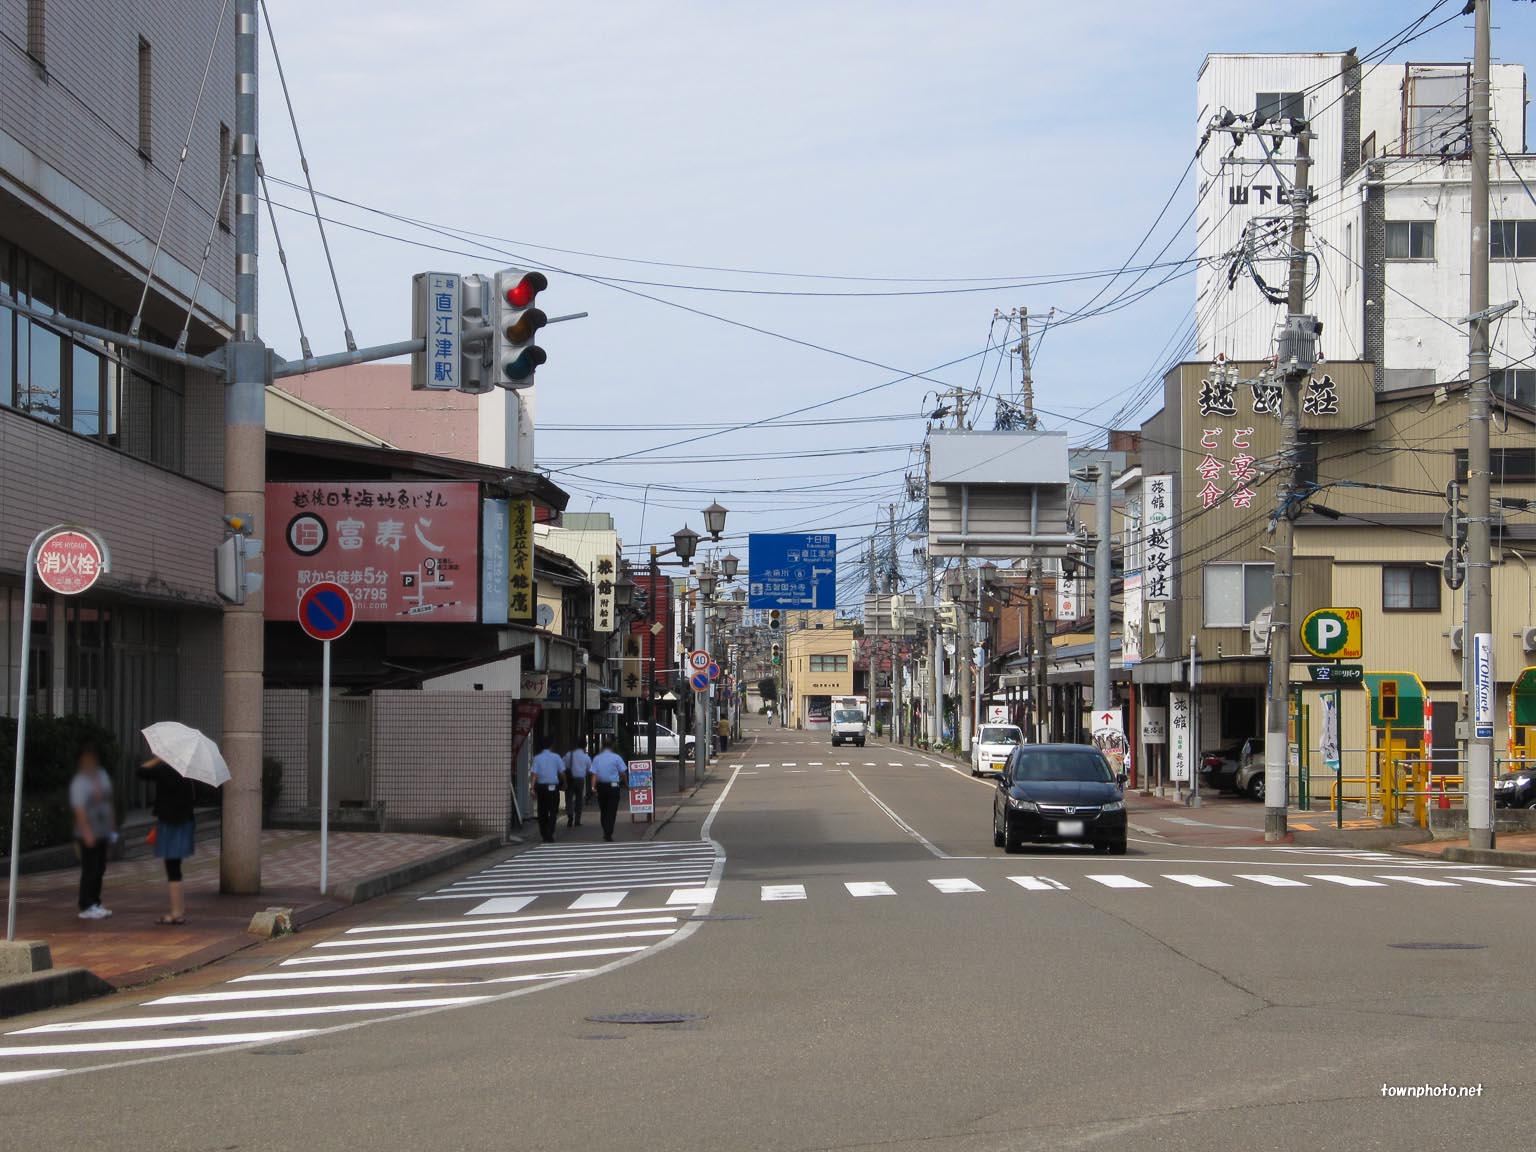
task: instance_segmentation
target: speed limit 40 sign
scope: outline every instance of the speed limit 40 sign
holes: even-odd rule
[[[1363,656],[1362,639],[1362,611],[1355,607],[1328,607],[1312,611],[1303,621],[1300,636],[1302,646],[1311,656],[1323,659],[1359,659]]]

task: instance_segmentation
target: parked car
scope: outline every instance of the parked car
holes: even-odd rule
[[[1003,772],[1014,749],[1024,743],[1021,729],[1014,725],[998,724],[983,724],[972,744],[972,764],[971,771],[973,776]]]
[[[1536,808],[1536,771],[1528,770],[1519,770],[1502,774],[1494,782],[1494,795],[1496,808]]]
[[[1243,768],[1257,763],[1260,770],[1259,792],[1254,799],[1262,799],[1262,769],[1264,754],[1264,740],[1260,737],[1254,737],[1228,745],[1203,757],[1201,767],[1201,778],[1203,790],[1240,793],[1247,790],[1247,782],[1239,783],[1239,775]]]
[[[839,708],[834,710],[831,719],[831,744],[836,747],[844,743],[853,743],[862,748],[866,741],[866,715],[860,708]]]
[[[1116,775],[1103,753],[1091,745],[1043,744],[1016,747],[998,781],[993,803],[993,843],[1011,853],[1019,851],[1025,841],[1089,844],[1097,851],[1124,854],[1127,849],[1127,825],[1123,791],[1126,775]]]
[[[658,723],[654,726],[656,730],[656,741],[655,754],[658,759],[677,759],[679,754],[678,735],[665,725]],[[645,724],[642,723],[635,728],[635,746],[637,755],[643,756],[647,750],[647,733]],[[687,734],[684,738],[684,755],[690,759],[693,755],[696,739],[693,734]]]

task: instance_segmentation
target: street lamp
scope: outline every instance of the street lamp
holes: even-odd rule
[[[703,511],[706,528],[713,540],[718,541],[724,531],[728,510],[715,501]]]
[[[717,576],[711,567],[705,566],[700,568],[696,576],[701,597],[705,601],[712,599],[716,590],[717,582]],[[703,606],[701,602],[701,611]]]
[[[720,560],[721,572],[726,582],[734,581],[738,573],[740,560],[732,554],[728,554]]]
[[[686,526],[673,534],[674,546],[672,550],[677,556],[679,561],[685,565],[690,563],[696,551],[701,536]]]

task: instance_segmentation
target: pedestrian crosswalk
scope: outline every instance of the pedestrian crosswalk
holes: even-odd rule
[[[1134,875],[1119,873],[1089,873],[1061,879],[1043,875],[1010,875],[992,880],[949,876],[897,884],[881,880],[855,880],[760,885],[759,901],[765,903],[846,897],[900,896],[935,892],[942,895],[981,894],[989,891],[1064,892],[1147,892],[1157,890],[1225,890],[1304,889],[1320,890],[1461,889],[1536,890],[1536,875],[1503,874],[1499,877],[1437,871],[1433,876],[1403,872],[1366,872],[1361,874],[1330,872],[1302,872],[1295,875],[1252,872],[1216,874],[1212,872],[1153,872]]]
[[[353,927],[261,968],[205,988],[104,1007],[74,1019],[14,1028],[0,1037],[0,1086],[132,1060],[278,1043],[296,1043],[338,1027],[430,1010],[468,1007],[594,973],[605,965],[641,954],[676,935],[717,897],[716,853],[710,841],[613,845],[541,846],[436,890],[395,921]]]

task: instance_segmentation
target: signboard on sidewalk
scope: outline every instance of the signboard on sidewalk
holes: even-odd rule
[[[629,810],[632,815],[654,815],[654,789],[653,762],[644,760],[631,761],[628,767],[628,786]]]
[[[358,622],[474,623],[479,615],[481,510],[477,482],[409,482],[365,481],[267,485],[267,516],[275,539],[267,549],[265,617],[275,621],[296,621],[301,594],[314,583],[331,582],[345,587],[355,602]]]
[[[1167,708],[1158,706],[1144,706],[1138,710],[1141,728],[1141,743],[1148,745],[1161,745],[1167,741],[1168,731]]]
[[[1191,705],[1189,693],[1170,692],[1169,723],[1169,752],[1170,781],[1176,783],[1190,783],[1194,756],[1191,746]]]

